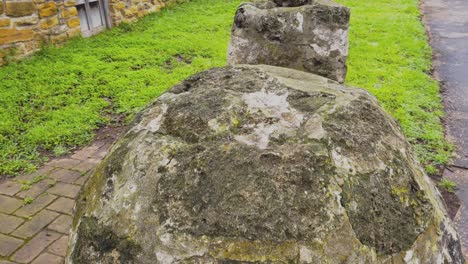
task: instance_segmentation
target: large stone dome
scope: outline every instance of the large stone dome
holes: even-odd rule
[[[463,263],[458,237],[446,215],[440,196],[415,159],[397,124],[366,91],[348,87],[310,73],[270,66],[235,66],[208,70],[196,75],[169,90],[138,115],[128,130],[118,141],[82,191],[77,209],[68,259],[69,263],[434,263]]]

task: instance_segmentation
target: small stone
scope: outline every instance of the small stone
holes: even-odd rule
[[[68,7],[70,6],[74,6],[76,5],[76,1],[74,0],[65,0],[64,3],[64,5]]]
[[[67,34],[65,33],[57,36],[51,36],[50,40],[51,42],[51,43],[55,44],[59,44],[65,42],[68,38]]]
[[[27,41],[33,39],[34,35],[33,31],[30,29],[15,29],[17,28],[12,29],[8,29],[4,28],[6,29],[0,29],[0,44],[7,44],[16,42]]]
[[[44,29],[49,29],[59,24],[58,17],[56,16],[42,20],[41,24],[41,28]]]
[[[62,237],[49,246],[48,251],[56,255],[61,256],[65,256],[67,252],[68,242],[68,236],[62,236]]]
[[[0,18],[0,27],[8,27],[10,24],[11,19],[9,18]]]
[[[14,216],[2,214],[0,214],[0,233],[8,234],[12,232],[13,231],[24,222],[24,220],[20,218]]]
[[[64,213],[70,215],[72,214],[75,203],[75,200],[63,197],[61,197],[58,199],[48,207],[48,209],[59,212]]]
[[[5,257],[10,255],[12,253],[23,244],[23,240],[0,234],[0,256],[1,256]]]
[[[61,18],[68,18],[73,17],[78,15],[77,9],[75,7],[71,7],[71,8],[64,9],[61,13],[61,15],[60,13]]]
[[[132,6],[129,8],[122,11],[124,11],[124,15],[128,18],[132,18],[136,16],[138,13],[138,7],[136,6]]]
[[[57,35],[65,33],[68,29],[67,25],[63,24],[59,25],[50,29],[48,33],[51,35]]]
[[[29,263],[35,258],[46,248],[60,237],[60,235],[54,232],[46,230],[41,232],[37,236],[32,239],[18,251],[13,255],[12,260],[17,262],[24,263]]]
[[[38,23],[39,19],[36,14],[32,16],[18,18],[13,20],[13,24],[16,26],[26,26],[35,25]]]
[[[33,2],[28,1],[24,2],[23,2],[10,1],[6,2],[6,14],[7,16],[16,17],[20,17],[32,15],[36,10],[36,7]]]
[[[0,213],[4,213],[9,214],[13,212],[19,208],[23,205],[23,201],[18,199],[2,195],[0,195]]]
[[[22,238],[28,238],[33,236],[54,220],[59,214],[58,213],[46,210],[43,210],[37,214],[30,220],[25,223],[21,226],[14,232],[11,234],[14,236]]]
[[[58,9],[57,8],[56,3],[52,1],[53,2],[47,2],[39,6],[39,16],[42,18],[51,16],[57,14]]]
[[[80,26],[80,22],[79,18],[72,18],[67,21],[67,25],[71,28],[74,28]]]
[[[114,3],[113,8],[115,8],[117,10],[124,10],[126,8],[126,4],[124,2],[120,2],[115,4]]]
[[[74,37],[81,36],[81,28],[77,27],[73,28],[71,28],[71,29],[67,31],[67,34],[68,38],[72,38]]]

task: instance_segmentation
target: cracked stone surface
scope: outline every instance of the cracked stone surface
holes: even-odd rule
[[[257,263],[341,263],[344,259],[349,263],[464,263],[458,236],[447,214],[440,195],[415,158],[396,121],[381,108],[374,97],[364,90],[346,87],[326,78],[300,71],[278,67],[241,65],[236,67],[215,68],[193,76],[163,94],[139,114],[94,173],[81,193],[70,239],[68,263]]]
[[[343,83],[347,72],[346,60],[348,55],[348,32],[350,13],[348,8],[337,4],[332,1],[318,0],[311,1],[307,0],[275,0],[241,4],[236,13],[232,29],[228,52],[228,61],[230,65],[241,64],[264,64],[284,67],[314,73]]]

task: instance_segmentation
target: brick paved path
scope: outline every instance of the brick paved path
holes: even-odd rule
[[[91,171],[106,154],[111,144],[103,142],[95,142],[94,144],[76,152],[70,157],[52,160],[34,173],[17,177],[13,179],[0,180],[0,264],[22,263],[45,264],[54,264],[63,263],[67,248],[68,236],[71,225],[75,200],[81,187],[87,180]]]

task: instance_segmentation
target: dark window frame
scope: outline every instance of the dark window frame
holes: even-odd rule
[[[84,12],[85,16],[84,17],[80,15],[80,23],[82,24],[81,28],[82,33],[83,37],[88,37],[96,34],[106,29],[112,27],[108,5],[108,0],[76,0],[76,7],[79,13]],[[91,16],[92,9],[92,5],[97,5],[99,12],[99,18],[101,21],[101,25],[99,26],[92,25],[93,18]],[[85,23],[85,26],[82,25]]]

